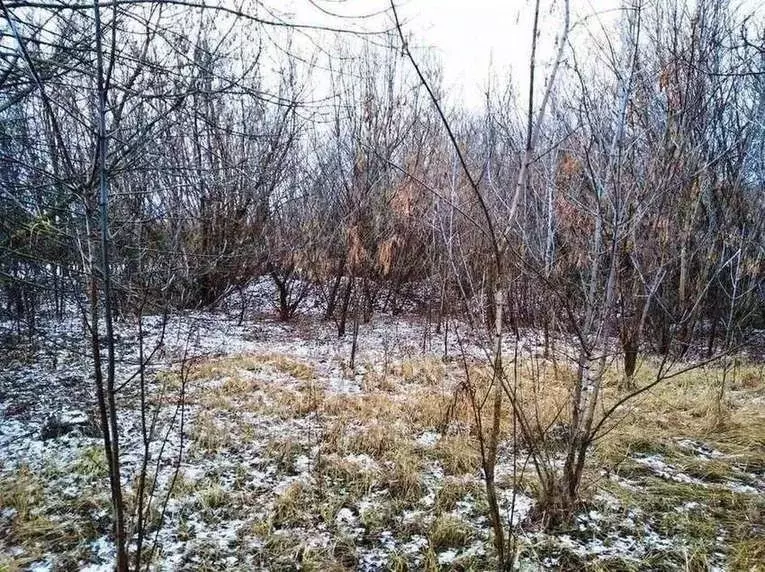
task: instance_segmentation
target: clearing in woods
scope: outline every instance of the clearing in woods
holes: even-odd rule
[[[167,325],[161,357],[150,373],[150,405],[159,406],[158,439],[151,444],[150,484],[155,487],[150,539],[158,541],[154,561],[160,569],[379,570],[491,570],[493,551],[474,420],[460,388],[469,372],[472,384],[486,383],[486,359],[466,329],[448,340],[446,361],[443,342],[421,318],[376,318],[360,327],[355,368],[348,367],[351,340],[338,340],[333,325],[309,316],[287,324],[261,316],[241,324],[227,314],[197,314],[173,317]],[[521,569],[706,569],[761,570],[765,557],[765,385],[762,365],[741,359],[736,362],[723,403],[715,403],[720,367],[709,366],[684,374],[646,393],[624,410],[621,421],[596,442],[586,470],[584,501],[574,519],[554,532],[544,532],[532,518],[537,480],[522,443],[514,460],[511,418],[504,419],[497,477],[503,514],[513,514]],[[112,565],[107,469],[97,431],[87,431],[91,400],[88,357],[76,321],[48,326],[45,344],[35,347],[19,344],[7,356],[0,381],[0,531],[0,570],[109,569]],[[552,426],[543,446],[555,457],[566,428],[555,424],[555,415],[566,403],[572,372],[563,347],[546,359],[530,332],[523,342],[517,370],[521,402]],[[138,395],[122,395],[123,471],[131,509],[142,452]],[[119,343],[122,376],[129,375],[138,339],[125,332]],[[610,364],[604,404],[618,398],[618,364]],[[147,318],[146,346],[159,339],[160,319]],[[637,383],[650,378],[654,364],[647,358],[638,369]],[[47,412],[56,412],[65,429],[51,433]],[[178,405],[181,385],[186,395],[182,434]]]

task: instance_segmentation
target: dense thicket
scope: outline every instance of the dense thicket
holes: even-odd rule
[[[440,313],[457,310],[467,299],[490,299],[485,224],[423,91],[391,40],[363,45],[320,74],[334,86],[331,98],[316,102],[311,93],[319,71],[292,64],[289,55],[265,63],[265,26],[233,19],[224,29],[209,13],[185,10],[183,20],[156,7],[130,6],[104,10],[103,36],[108,67],[107,104],[109,208],[115,293],[120,310],[128,313],[145,301],[157,307],[212,307],[265,273],[272,276],[281,293],[280,316],[288,320],[297,310],[307,282],[323,291],[327,317],[344,313],[356,288],[367,317],[377,306],[395,310],[405,296]],[[764,78],[762,48],[751,25],[748,29],[720,3],[707,1],[692,10],[678,4],[635,10],[620,23],[619,36],[593,65],[572,49],[557,82],[512,227],[503,228],[525,141],[514,92],[489,93],[484,111],[447,109],[496,225],[512,246],[504,253],[513,278],[507,305],[514,327],[549,325],[557,314],[582,314],[589,298],[603,294],[588,280],[596,258],[604,269],[616,258],[614,327],[628,356],[646,344],[666,352],[671,338],[687,343],[704,336],[710,352],[734,327],[762,323],[762,219]],[[98,228],[93,16],[84,10],[16,10],[7,13],[4,28],[1,128],[3,310],[6,318],[33,321],[42,312],[61,312],[66,298],[80,295],[93,258],[84,235]],[[726,320],[731,303],[735,305],[735,321]]]

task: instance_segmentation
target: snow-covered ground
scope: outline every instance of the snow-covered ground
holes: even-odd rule
[[[286,324],[274,320],[267,284],[260,284],[252,294],[256,310],[239,324],[238,316],[200,312],[143,319],[143,351],[153,356],[147,369],[148,417],[142,421],[138,387],[139,342],[136,323],[118,322],[118,369],[123,481],[129,510],[134,508],[137,476],[144,460],[142,426],[156,417],[155,439],[148,445],[150,482],[155,484],[147,545],[156,545],[153,564],[160,570],[421,569],[493,569],[493,550],[475,439],[461,423],[443,423],[463,369],[462,359],[442,362],[443,355],[480,361],[483,355],[477,338],[461,325],[446,340],[421,318],[379,316],[361,326],[354,368],[350,368],[351,336],[338,340],[335,325],[308,314]],[[78,318],[40,325],[42,336],[34,346],[22,341],[5,349],[0,376],[0,570],[110,570],[112,562],[108,484],[94,407],[92,369],[86,336]],[[705,541],[703,554],[706,567],[724,569],[732,564],[731,531],[725,502],[745,512],[753,539],[762,539],[762,523],[752,511],[762,510],[763,467],[736,464],[730,455],[702,442],[678,438],[675,451],[698,463],[730,463],[732,470],[715,479],[698,471],[689,475],[678,459],[661,452],[637,451],[628,455],[629,471],[593,466],[585,504],[567,529],[546,534],[527,518],[533,511],[535,490],[532,479],[523,479],[512,489],[514,463],[506,451],[497,470],[502,511],[515,522],[520,569],[601,567],[668,569],[696,560]],[[646,504],[640,494],[659,495],[660,491],[677,496]],[[523,343],[530,356],[539,350],[532,334]],[[693,526],[707,526],[700,537],[689,532]],[[187,398],[180,408],[181,387]]]

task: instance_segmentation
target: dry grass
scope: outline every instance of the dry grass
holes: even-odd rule
[[[431,386],[442,386],[446,377],[447,371],[443,361],[435,356],[429,355],[419,356],[404,360],[398,367],[394,367],[393,371],[402,378],[404,382],[412,384]]]
[[[108,475],[108,468],[105,455],[101,446],[94,446],[85,448],[73,465],[72,470],[86,477],[95,478],[104,477]]]
[[[265,410],[272,414],[276,414],[283,419],[288,419],[294,417],[303,417],[319,410],[325,399],[325,392],[313,381],[305,381],[297,389],[283,388],[272,386],[266,390],[269,399],[269,403]]]
[[[305,363],[281,354],[268,354],[255,358],[255,359],[273,367],[278,370],[302,381],[309,381],[315,379],[315,371],[313,367]]]
[[[0,482],[0,508],[5,509],[13,509],[15,512],[15,519],[20,520],[25,520],[31,517],[31,508],[40,503],[44,494],[44,484],[26,465],[22,465],[13,477],[4,480]]]
[[[0,511],[9,510],[13,512],[9,527],[3,532],[6,540],[23,548],[23,552],[7,564],[9,569],[24,569],[26,565],[36,560],[45,552],[63,552],[74,549],[82,543],[99,534],[90,520],[90,511],[102,508],[96,495],[92,495],[85,491],[75,499],[67,499],[66,503],[69,513],[64,516],[58,514],[56,505],[61,499],[53,498],[42,477],[34,473],[26,466],[22,465],[14,474],[0,480]]]
[[[446,477],[442,482],[436,494],[435,503],[436,512],[441,513],[448,512],[454,510],[458,502],[464,499],[470,495],[480,495],[481,491],[477,481],[471,479],[452,477]]]
[[[442,514],[435,519],[432,524],[429,531],[429,536],[430,546],[435,550],[441,550],[449,548],[458,548],[466,546],[470,541],[473,535],[473,531],[469,525],[459,517],[449,514]]]
[[[293,474],[297,457],[303,453],[304,449],[302,445],[295,439],[291,437],[275,438],[267,444],[266,451],[269,457],[276,465],[282,473]]]
[[[762,546],[762,515],[765,510],[765,501],[756,495],[733,492],[722,486],[703,486],[691,483],[676,482],[650,476],[643,478],[639,490],[630,490],[614,485],[609,485],[610,490],[619,497],[626,506],[640,507],[648,517],[654,521],[656,528],[666,536],[681,538],[690,546],[697,546],[700,557],[718,549],[740,545],[753,547]],[[725,531],[726,546],[718,546],[718,541],[721,531]]]
[[[403,448],[393,452],[392,456],[386,461],[381,481],[381,485],[388,489],[393,497],[408,501],[414,501],[420,498],[423,493],[422,470],[422,461],[412,450]]]
[[[689,460],[687,465],[691,471],[702,476],[707,473],[711,478],[728,476],[732,468],[751,470],[765,465],[765,412],[761,403],[754,399],[765,385],[761,379],[761,385],[752,387],[750,380],[747,389],[729,390],[727,398],[730,404],[725,423],[721,424],[715,415],[711,401],[715,398],[710,388],[720,373],[719,368],[708,367],[689,372],[659,385],[627,405],[611,425],[608,432],[597,441],[596,452],[602,461],[612,466],[633,453],[653,453],[681,456],[688,454],[678,450],[677,440],[685,438],[701,442],[722,452],[726,455],[713,463]],[[655,372],[646,364],[639,371],[639,383],[653,379]],[[611,402],[618,396],[613,388],[605,397],[606,402]]]
[[[717,396],[713,386],[721,371],[711,367],[689,372],[672,381],[661,384],[635,401],[617,425],[595,444],[596,459],[600,464],[641,483],[635,493],[620,487],[610,487],[626,506],[640,506],[664,535],[682,537],[689,548],[687,558],[694,569],[705,569],[722,533],[726,536],[726,546],[730,546],[730,570],[750,570],[763,544],[761,526],[765,503],[755,495],[734,492],[727,487],[730,481],[746,482],[746,473],[765,466],[765,417],[755,397],[763,389],[748,377],[746,382],[728,390],[725,422],[721,424],[712,402]],[[633,461],[632,455],[656,455],[680,472],[704,484],[680,483],[657,477],[651,469]],[[652,378],[654,372],[644,364],[642,383]],[[698,447],[715,454],[700,455]]]
[[[230,493],[226,490],[218,483],[214,483],[209,486],[196,492],[195,496],[198,507],[204,511],[215,510],[226,506],[230,501]]]
[[[755,538],[743,540],[733,545],[730,563],[730,569],[736,571],[757,572],[761,572],[765,571],[765,536],[760,536],[759,538]]]
[[[370,367],[363,375],[362,382],[362,389],[366,392],[371,392],[378,391],[391,393],[401,389],[394,378],[386,372],[379,372]]]
[[[441,462],[446,473],[450,475],[474,474],[480,466],[480,456],[477,444],[475,438],[470,435],[462,434],[457,435],[448,435],[441,438],[438,442],[435,448],[435,455]]]
[[[202,361],[194,364],[189,371],[189,380],[194,381],[202,380],[206,381],[240,376],[242,372],[262,372],[267,366],[301,381],[309,381],[316,378],[314,368],[303,362],[282,354],[268,353],[269,354],[241,355],[218,358]]]
[[[384,373],[367,366],[361,394],[338,394],[327,392],[311,367],[285,356],[270,354],[259,356],[240,356],[203,365],[193,375],[209,375],[221,380],[209,403],[227,412],[240,405],[286,422],[309,416],[320,425],[318,454],[300,437],[272,439],[266,447],[267,457],[280,474],[294,474],[297,455],[312,455],[312,481],[295,481],[275,498],[267,521],[261,521],[257,536],[264,540],[263,561],[287,565],[300,557],[302,569],[329,570],[354,569],[358,550],[333,520],[340,508],[375,499],[358,516],[368,536],[389,530],[400,536],[426,534],[430,542],[426,559],[417,561],[417,569],[438,569],[437,551],[466,546],[476,534],[470,524],[453,514],[461,500],[471,502],[477,511],[485,509],[474,415],[468,391],[455,391],[465,373],[433,357],[407,359]],[[620,409],[618,423],[608,424],[588,460],[587,485],[601,487],[613,493],[625,506],[642,508],[656,531],[686,539],[688,562],[694,566],[707,565],[721,528],[731,541],[731,559],[741,569],[750,569],[763,550],[759,537],[751,538],[752,523],[761,522],[762,503],[724,488],[730,480],[743,480],[743,473],[765,469],[765,416],[762,411],[762,368],[741,365],[729,383],[722,420],[714,402],[720,371],[711,367],[687,373],[652,389]],[[536,358],[526,358],[507,366],[507,380],[515,388],[526,418],[539,427],[563,425],[576,373],[569,364]],[[226,425],[214,410],[200,413],[191,438],[202,451],[225,451],[234,432],[246,429]],[[684,474],[705,482],[705,487],[661,480],[634,457],[655,454]],[[333,532],[333,543],[323,548],[306,547],[278,530],[320,525]],[[611,363],[605,373],[602,401],[605,407],[621,397],[619,364]],[[475,363],[469,367],[471,388],[479,398],[491,390],[491,370]],[[416,532],[402,520],[404,512],[422,508],[422,497],[435,492],[435,504],[428,506]],[[601,468],[639,480],[639,495],[603,478]],[[501,421],[501,451],[512,436],[511,409],[506,398]],[[645,360],[635,378],[638,387],[652,381],[656,367]],[[214,487],[196,493],[208,497],[202,504],[213,509],[232,500],[218,497]],[[427,468],[436,464],[448,475],[436,486],[422,478]],[[416,439],[425,431],[443,432],[436,444],[417,446]],[[710,458],[701,457],[683,438],[720,451]],[[270,367],[295,379],[271,384],[264,378]],[[551,434],[533,436],[550,450],[561,445]],[[411,569],[412,562],[390,555],[390,569]],[[489,404],[480,413],[484,428],[493,422]],[[686,503],[700,503],[699,512],[677,510]]]
[[[318,568],[316,570],[327,570],[328,572],[337,571],[353,570],[357,568],[358,561],[357,548],[353,540],[344,536],[342,536],[334,542],[331,549],[332,562],[325,563],[324,567]]]
[[[193,425],[191,433],[191,439],[195,448],[204,452],[217,453],[229,447],[232,442],[232,431],[227,427],[226,422],[218,419],[213,411],[202,411],[196,418]]]
[[[18,556],[12,557],[2,555],[4,556],[0,556],[0,572],[21,572],[29,569],[29,566],[39,559],[38,555],[30,556]]]
[[[765,416],[762,397],[765,387],[762,365],[738,364],[728,374],[728,389],[723,405],[724,419],[715,418],[719,411],[714,402],[717,394],[717,382],[722,376],[721,368],[710,366],[690,371],[658,385],[621,408],[614,420],[622,419],[609,434],[601,439],[598,446],[609,458],[620,457],[619,450],[624,454],[659,447],[668,440],[683,437],[713,441],[733,454],[747,451],[758,457],[757,451],[765,446]],[[516,364],[506,364],[506,382],[514,387],[525,416],[539,432],[534,437],[544,442],[552,437],[541,432],[565,420],[575,373],[573,365],[539,358],[523,358]],[[604,409],[625,395],[618,387],[623,375],[618,361],[608,365],[604,373],[602,400]],[[491,369],[484,365],[474,365],[469,368],[470,381],[477,397],[485,395],[491,382]],[[469,426],[474,423],[467,394],[462,393],[452,409],[452,417]],[[655,380],[656,365],[645,359],[634,377],[638,388]],[[504,438],[508,437],[509,407],[506,403],[502,421]],[[491,422],[491,414],[486,406],[482,414],[482,424],[487,427]],[[754,466],[762,459],[752,458]]]
[[[266,412],[287,418],[293,415],[305,415],[318,408],[323,398],[323,392],[315,382],[315,373],[312,367],[304,363],[280,354],[265,354],[261,355],[243,355],[209,360],[194,364],[189,373],[189,379],[192,383],[192,396],[208,409],[219,409],[228,411],[245,410],[253,412]],[[281,385],[268,383],[266,374],[269,368],[290,376],[299,384],[295,387],[285,387]],[[195,383],[201,381],[220,381],[212,387]]]
[[[191,381],[207,381],[221,379],[236,375],[240,370],[253,371],[259,368],[256,361],[244,356],[234,356],[232,357],[216,358],[197,362],[193,364],[189,370],[188,379]]]
[[[406,439],[406,428],[400,421],[389,422],[382,420],[373,420],[357,429],[346,434],[344,449],[351,453],[362,454],[367,454],[377,459],[385,459],[402,448]]]
[[[677,466],[683,473],[706,482],[716,483],[725,481],[735,476],[736,472],[729,462],[719,459],[689,458],[681,459]]]
[[[378,534],[383,531],[390,530],[394,530],[398,524],[400,513],[407,504],[403,501],[392,499],[390,501],[365,507],[360,511],[359,518],[361,524],[370,535]]]
[[[196,487],[196,482],[185,475],[183,471],[179,471],[172,488],[171,495],[174,498],[184,498],[193,492]]]
[[[354,498],[358,498],[370,492],[375,484],[379,482],[380,472],[378,468],[362,465],[357,461],[334,454],[321,455],[317,472],[325,478],[331,486],[340,487]]]
[[[355,395],[329,395],[324,401],[320,411],[326,420],[326,428],[321,449],[326,453],[336,453],[341,455],[354,454],[366,454],[378,459],[385,459],[412,440],[410,425],[407,421],[402,402],[385,393],[377,392],[371,394]]]
[[[299,539],[288,531],[277,531],[266,538],[261,559],[264,566],[268,565],[272,566],[274,570],[289,570],[290,563],[297,562],[303,548]]]
[[[402,405],[403,412],[413,427],[420,431],[429,430],[435,430],[439,431],[451,428],[458,430],[466,430],[470,425],[472,418],[466,403],[459,399],[455,401],[453,392],[427,387],[425,388],[407,389],[405,399]]]
[[[299,569],[311,572],[343,572],[355,570],[357,562],[357,549],[351,538],[341,537],[335,540],[329,547],[319,547],[305,543],[289,531],[282,531],[278,530],[267,533],[263,538],[263,547],[256,562],[259,569],[265,569],[283,571]]]
[[[403,418],[403,411],[401,401],[384,392],[371,392],[373,393],[353,394],[349,395],[343,394],[328,395],[322,406],[322,413],[328,416],[342,419],[364,421],[383,418],[392,419]]]
[[[292,483],[279,495],[275,499],[271,513],[271,521],[273,526],[283,528],[297,525],[308,519],[315,501],[314,496],[314,492],[310,486],[301,481],[297,480]]]

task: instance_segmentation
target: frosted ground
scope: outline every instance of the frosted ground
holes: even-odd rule
[[[236,311],[173,315],[164,326],[162,317],[146,317],[144,348],[156,351],[147,374],[152,412],[158,407],[158,438],[150,445],[150,471],[156,492],[150,530],[156,570],[493,570],[491,542],[476,441],[457,393],[465,364],[479,366],[483,359],[479,341],[463,326],[451,330],[444,361],[444,342],[422,318],[379,316],[360,326],[355,368],[350,369],[351,337],[338,341],[334,324],[313,316],[310,307],[292,323],[275,321],[268,287],[259,285],[253,310],[240,324]],[[533,517],[535,478],[522,453],[515,459],[516,486],[513,490],[514,463],[508,442],[503,446],[498,473],[504,513],[516,523],[519,569],[761,570],[765,559],[765,388],[761,367],[749,364],[731,384],[726,402],[727,424],[710,429],[706,409],[715,373],[711,368],[642,399],[627,419],[595,445],[582,506],[572,522],[553,532],[543,532]],[[35,345],[16,339],[6,344],[0,376],[0,570],[110,570],[113,551],[109,538],[108,482],[93,415],[90,367],[81,324],[72,318],[61,323],[41,323],[45,341]],[[129,508],[142,458],[141,418],[137,392],[138,339],[134,323],[118,324],[119,379],[128,382],[120,396],[124,479]],[[542,362],[532,334],[523,345],[537,365]],[[49,430],[57,423],[74,428],[57,435]],[[182,416],[178,404],[182,386],[187,394]],[[11,341],[12,324],[1,331]]]

